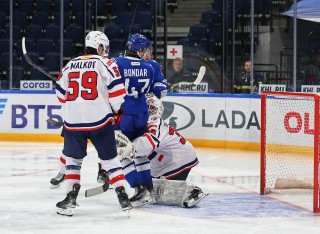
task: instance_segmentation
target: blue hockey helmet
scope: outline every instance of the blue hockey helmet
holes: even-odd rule
[[[151,48],[150,40],[146,37],[143,35],[136,33],[134,34],[132,34],[128,39],[127,46],[128,50],[135,52],[145,51],[146,50]]]

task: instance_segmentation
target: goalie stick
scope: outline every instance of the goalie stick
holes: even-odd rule
[[[97,195],[107,191],[109,188],[109,183],[105,183],[104,185],[90,189],[87,189],[85,192],[85,197],[89,197]]]
[[[54,81],[57,81],[56,77],[53,76],[39,66],[32,61],[28,55],[26,50],[25,41],[25,37],[23,37],[22,40],[22,49],[25,60],[32,66],[48,77]]]
[[[198,75],[196,79],[192,84],[192,86],[196,86],[196,85],[200,84],[200,83],[202,80],[204,76],[206,71],[206,67],[205,66],[201,66],[199,70],[199,71]]]
[[[199,85],[202,80],[204,77],[206,71],[206,67],[205,66],[201,66],[198,73],[197,78],[196,77],[195,81],[190,84],[187,85],[183,88],[188,88],[193,87]]]

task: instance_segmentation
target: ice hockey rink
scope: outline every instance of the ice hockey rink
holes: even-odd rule
[[[259,169],[260,165],[259,152],[249,152],[198,148],[196,149],[200,162],[192,171],[188,179],[210,194],[197,205],[189,209],[171,206],[150,205],[131,210],[130,215],[120,209],[114,190],[110,190],[97,196],[86,198],[84,194],[85,189],[97,186],[96,178],[98,158],[93,147],[90,146],[82,168],[82,187],[77,200],[80,206],[76,208],[73,217],[56,215],[55,204],[65,198],[65,190],[64,185],[57,189],[50,189],[49,180],[57,174],[57,165],[62,146],[62,143],[36,143],[0,142],[0,230],[0,234],[19,233],[50,233],[77,234],[81,233],[162,234],[247,233],[282,233],[319,233],[320,223],[320,217],[312,213],[312,200],[311,196],[289,195],[290,200],[285,202],[278,198],[274,198],[259,195]],[[134,190],[129,190],[131,196]]]

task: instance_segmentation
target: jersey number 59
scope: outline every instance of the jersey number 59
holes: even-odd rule
[[[97,73],[94,71],[88,71],[83,73],[81,77],[80,76],[80,72],[71,72],[68,74],[69,82],[68,90],[67,101],[72,101],[76,100],[79,96],[79,95],[85,100],[93,100],[97,98],[98,97],[97,84]],[[80,86],[84,88],[85,90],[80,91]]]

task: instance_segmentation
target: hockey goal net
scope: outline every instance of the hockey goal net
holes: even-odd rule
[[[283,193],[287,194],[308,193],[313,194],[313,211],[319,214],[319,176],[318,172],[319,164],[319,98],[318,94],[302,93],[278,92],[265,92],[261,94],[261,166],[260,189],[260,194]]]

